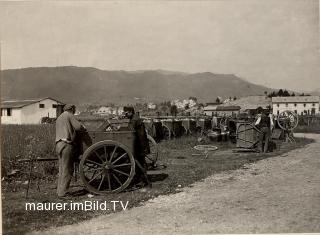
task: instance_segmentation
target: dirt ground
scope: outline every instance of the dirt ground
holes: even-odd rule
[[[93,219],[70,225],[50,229],[46,231],[33,232],[33,234],[142,234],[187,233],[275,233],[320,232],[320,177],[319,173],[320,165],[319,151],[320,147],[320,134],[298,134],[306,137],[315,139],[315,142],[303,147],[271,158],[267,158],[257,162],[248,164],[238,170],[226,171],[210,176],[203,181],[194,184],[175,194],[165,195],[149,200],[142,206],[118,213],[100,216]]]

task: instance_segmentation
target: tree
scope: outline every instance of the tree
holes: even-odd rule
[[[218,96],[216,99],[216,103],[219,103],[220,105],[221,101],[219,97]]]
[[[289,92],[286,90],[283,91],[283,96],[287,97],[290,96]]]
[[[193,101],[197,102],[197,98],[195,97],[190,96],[189,99],[189,100],[193,100]]]
[[[189,104],[186,104],[184,108],[185,108],[185,110],[189,109]]]
[[[178,109],[176,105],[172,105],[170,108],[170,112],[172,116],[176,116],[178,112]]]
[[[280,97],[284,96],[284,93],[282,89],[281,88],[278,92],[277,96],[281,96]]]
[[[264,91],[265,96],[269,95],[268,94],[268,92],[266,91]]]
[[[237,98],[235,95],[233,99],[234,101],[238,99]]]
[[[295,96],[295,95],[294,91],[291,95],[291,96]]]

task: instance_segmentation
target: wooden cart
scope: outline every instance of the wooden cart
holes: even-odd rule
[[[135,175],[136,171],[138,167],[142,169],[142,167],[136,159],[134,155],[135,151],[136,137],[134,132],[125,127],[127,125],[122,120],[121,125],[112,123],[117,130],[110,130],[110,126],[102,125],[99,126],[98,130],[91,130],[86,133],[87,139],[90,139],[92,143],[89,146],[84,144],[83,154],[82,154],[79,167],[81,181],[88,190],[93,193],[100,194],[115,193],[120,192],[127,188],[130,184]],[[152,161],[154,165],[158,155],[158,151],[156,142],[152,138],[151,136],[147,136],[150,144],[151,153],[146,156],[146,160]]]

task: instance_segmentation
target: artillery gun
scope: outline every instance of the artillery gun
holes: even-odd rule
[[[297,126],[299,122],[299,119],[297,114],[292,111],[288,110],[285,110],[278,114],[276,119],[277,121],[278,126],[284,131],[284,133],[286,141],[295,142],[293,134],[293,131]]]

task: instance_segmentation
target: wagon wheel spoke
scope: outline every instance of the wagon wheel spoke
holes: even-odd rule
[[[129,174],[119,170],[115,169],[112,170],[120,174],[124,175],[129,176]]]
[[[105,177],[105,175],[103,175],[99,185],[98,188],[99,191],[101,187]]]
[[[101,157],[96,151],[93,151],[94,153],[99,159],[102,163],[103,164],[105,162]]]
[[[97,170],[93,171],[93,172],[91,176],[92,179],[96,174]]]
[[[117,162],[121,159],[126,155],[128,154],[126,152],[123,154],[118,158],[112,162],[111,163],[113,164]]]
[[[97,162],[90,160],[91,159],[86,159],[86,161],[99,166],[103,167],[103,165]]]
[[[108,186],[110,190],[112,190],[111,185],[110,173],[108,172],[107,174]]]
[[[125,163],[123,164],[117,165],[113,165],[113,168],[116,168],[126,166],[131,166],[131,164],[129,163]]]
[[[94,180],[99,176],[102,174],[103,170],[101,170],[97,175],[90,179],[88,183],[90,183]]]
[[[112,162],[112,160],[116,151],[116,150],[118,147],[119,146],[115,146],[110,158],[109,162]]]
[[[99,170],[102,170],[102,167],[98,167],[100,168],[91,168],[85,171],[90,172],[95,172]]]
[[[118,177],[114,174],[112,174],[112,175],[121,186],[123,185],[123,182],[122,184]]]

